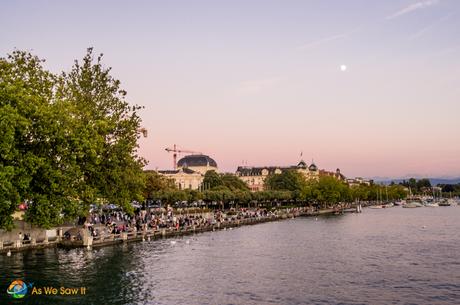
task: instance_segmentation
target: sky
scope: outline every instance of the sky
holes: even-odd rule
[[[0,58],[16,49],[30,51],[46,60],[45,67],[54,72],[69,71],[75,59],[83,58],[87,47],[94,47],[95,52],[104,54],[104,63],[127,91],[129,103],[146,106],[141,115],[149,136],[140,140],[139,153],[149,161],[148,169],[171,169],[173,156],[164,150],[176,144],[179,148],[205,153],[216,160],[220,171],[235,172],[237,166],[281,166],[297,164],[301,157],[308,163],[315,162],[321,169],[334,170],[339,167],[346,176],[383,177],[460,177],[460,0],[360,0],[198,1],[191,0],[139,1],[0,1]]]

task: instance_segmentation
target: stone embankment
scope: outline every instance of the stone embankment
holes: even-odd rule
[[[41,238],[31,238],[27,240],[18,239],[5,241],[5,233],[0,240],[0,253],[8,253],[41,248],[61,246],[66,248],[87,247],[99,247],[122,243],[138,241],[148,241],[163,238],[167,238],[218,230],[224,230],[237,227],[287,219],[302,216],[315,216],[348,212],[361,212],[361,205],[339,209],[324,209],[314,211],[306,208],[277,210],[275,214],[264,216],[230,220],[206,225],[183,227],[177,229],[173,227],[165,228],[161,229],[125,232],[118,234],[108,234],[94,237],[87,235],[87,230],[81,229],[83,237],[78,240],[69,240],[63,238],[63,232],[68,229],[60,228],[53,230],[46,230],[46,234],[40,234]],[[53,231],[53,235],[48,233]]]

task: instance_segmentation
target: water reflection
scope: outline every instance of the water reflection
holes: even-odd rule
[[[460,207],[430,209],[405,209],[365,210],[364,214],[322,218],[300,218],[178,238],[114,246],[94,250],[80,249],[76,250],[46,249],[0,257],[1,272],[7,276],[2,279],[2,287],[6,287],[13,278],[21,278],[34,282],[36,286],[87,287],[87,295],[83,297],[53,296],[28,296],[23,304],[271,304],[444,304],[455,304],[460,296],[460,244],[456,238],[459,228]],[[4,293],[0,298],[1,305],[9,301]]]

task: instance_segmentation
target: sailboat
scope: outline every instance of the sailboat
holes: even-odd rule
[[[373,209],[379,209],[383,208],[382,203],[381,205],[380,194],[380,189],[378,189],[377,198],[377,202],[379,203],[378,205],[374,205],[369,208]]]
[[[394,205],[394,203],[390,202],[389,203],[388,191],[388,187],[386,184],[385,188],[386,194],[386,204],[382,205],[383,208],[387,208],[395,206]]]
[[[449,202],[450,206],[456,206],[458,205],[458,201],[452,198],[452,192],[450,192],[450,198],[448,200],[448,204]]]
[[[403,208],[412,208],[423,207],[423,205],[417,199],[412,196],[411,190],[409,187],[409,190],[410,194],[408,199],[405,205],[403,205]]]
[[[445,207],[446,206],[451,206],[451,202],[448,201],[450,200],[443,200],[439,202],[439,206]]]
[[[423,204],[427,207],[439,207],[439,204],[437,202],[433,201],[428,201]]]
[[[427,207],[438,207],[439,205],[436,199],[436,195],[433,187],[432,190],[432,199],[430,199],[430,198],[425,201],[424,204]]]

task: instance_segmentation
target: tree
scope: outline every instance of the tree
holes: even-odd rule
[[[250,189],[249,188],[245,182],[238,177],[232,174],[224,174],[221,176],[222,184],[227,188],[232,191],[239,190],[247,191]]]
[[[71,116],[78,118],[80,124],[75,127],[78,153],[75,157],[80,168],[80,179],[81,183],[77,186],[80,194],[80,198],[86,206],[92,203],[95,199],[100,197],[123,208],[126,212],[132,212],[131,200],[141,201],[144,184],[142,169],[146,161],[137,156],[138,140],[140,136],[140,125],[141,121],[138,112],[142,107],[136,105],[131,107],[126,100],[126,91],[120,88],[120,81],[113,78],[110,74],[111,68],[104,68],[102,64],[102,53],[94,60],[92,48],[89,48],[81,63],[76,61],[70,73],[63,73],[59,80],[58,97],[70,103]]]
[[[224,184],[221,177],[216,171],[212,170],[210,170],[205,173],[203,181],[203,185],[206,190],[208,190],[219,186],[223,186]]]
[[[420,179],[418,180],[414,178],[410,178],[408,181],[404,180],[399,184],[401,185],[410,188],[410,190],[414,193],[418,193],[426,190],[427,189],[431,188],[431,184],[430,180],[426,178]]]
[[[372,187],[364,184],[360,184],[360,185],[353,187],[350,190],[352,198],[360,201],[364,201],[369,200],[370,196],[370,188]]]
[[[313,186],[313,195],[316,200],[324,205],[329,204],[336,204],[340,202],[349,201],[351,197],[349,187],[344,182],[340,181],[333,177],[326,176],[320,177],[319,181]]]
[[[102,201],[118,204],[128,212],[132,212],[131,200],[141,200],[144,183],[142,168],[145,163],[136,153],[140,124],[139,107],[129,105],[125,100],[126,92],[120,89],[120,82],[110,77],[110,69],[103,68],[101,54],[94,63],[92,49],[88,49],[81,66],[77,61],[70,72],[57,76],[45,70],[42,65],[43,60],[26,52],[16,51],[0,61],[0,227],[8,229],[12,227],[11,215],[21,201],[28,201],[26,220],[34,224],[47,228],[88,212],[89,204]]]
[[[242,190],[238,190],[238,189],[233,191],[235,199],[235,201],[239,204],[244,204],[248,203],[251,199],[251,193],[248,191]]]
[[[273,190],[301,191],[307,188],[307,182],[303,175],[297,171],[291,170],[286,170],[279,174],[269,175],[266,179],[265,184],[268,189]]]
[[[61,216],[66,204],[70,211],[75,202],[72,186],[72,179],[75,172],[73,165],[67,162],[68,158],[72,153],[65,140],[67,129],[64,125],[70,120],[61,102],[55,99],[55,85],[56,77],[42,68],[43,61],[27,52],[15,51],[6,58],[0,59],[0,128],[1,138],[0,177],[2,186],[0,226],[7,229],[12,227],[11,213],[16,209],[18,203],[23,200],[29,202],[28,214],[35,212],[36,216],[34,223],[48,227],[63,220]]]
[[[425,178],[418,180],[416,184],[417,187],[417,191],[418,189],[419,191],[423,189],[424,188],[431,188],[431,183],[429,179]]]
[[[203,193],[197,190],[193,190],[187,189],[182,191],[186,193],[186,195],[187,199],[185,199],[189,202],[193,202],[198,201],[203,199]]]
[[[410,178],[408,182],[408,186],[411,188],[415,191],[417,188],[417,182],[415,178]]]
[[[403,186],[397,185],[391,185],[388,189],[389,198],[392,199],[401,199],[406,197],[407,195],[407,193]]]
[[[143,194],[144,198],[149,199],[153,199],[158,191],[162,191],[175,190],[176,188],[174,181],[160,174],[155,171],[144,171],[145,179],[145,186]]]

